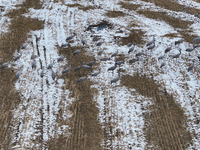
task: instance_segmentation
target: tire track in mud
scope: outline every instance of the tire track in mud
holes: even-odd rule
[[[144,128],[146,139],[148,143],[147,148],[147,149],[152,147],[151,146],[155,147],[159,147],[155,149],[186,149],[191,143],[192,138],[191,134],[187,130],[187,119],[183,111],[179,105],[175,103],[174,99],[173,99],[172,95],[170,95],[164,90],[160,90],[162,89],[160,85],[157,85],[153,79],[143,76],[132,76],[126,75],[122,77],[121,84],[128,87],[128,88],[132,88],[136,89],[137,92],[146,97],[152,98],[153,100],[153,105],[149,107],[150,113],[147,113],[143,116],[145,116],[145,128]]]
[[[87,71],[82,68],[79,76],[79,73],[74,71],[75,67],[79,66],[80,64],[79,60],[83,60],[81,61],[86,62],[89,60],[93,60],[93,56],[89,56],[84,52],[81,53],[83,54],[76,56],[72,56],[72,52],[78,49],[80,49],[80,47],[71,47],[67,48],[64,48],[64,50],[60,50],[60,54],[65,54],[68,61],[68,64],[65,66],[68,67],[69,63],[72,62],[72,67],[70,71],[67,75],[63,75],[60,77],[65,79],[66,89],[70,89],[72,97],[74,97],[74,101],[73,102],[69,107],[70,110],[73,114],[70,120],[69,126],[71,130],[70,131],[70,136],[66,138],[59,137],[58,139],[52,139],[48,142],[49,144],[48,145],[49,149],[56,149],[60,147],[60,146],[64,149],[70,149],[68,150],[75,149],[79,150],[77,149],[87,150],[89,149],[94,150],[98,150],[103,149],[101,145],[103,140],[103,136],[100,122],[97,120],[99,112],[99,111],[94,100],[94,94],[96,90],[95,89],[91,89],[90,87],[93,83],[87,79],[83,83],[77,84],[76,85],[76,80],[82,76],[84,76]]]
[[[54,23],[49,27],[48,20],[48,15],[45,20],[46,20],[44,32],[44,38],[45,42],[43,42],[44,46],[44,56],[45,62],[41,62],[44,63],[49,62],[50,57],[49,46],[47,41],[49,37],[48,33],[53,31],[53,35],[58,45],[59,56],[60,55],[66,54],[66,59],[68,63],[63,67],[67,68],[72,61],[72,67],[70,71],[67,75],[57,75],[57,79],[58,78],[64,79],[65,86],[61,88],[63,89],[62,99],[59,103],[59,109],[58,114],[53,114],[58,117],[56,117],[56,123],[58,124],[55,130],[59,127],[68,126],[69,131],[65,133],[64,132],[59,135],[49,136],[50,132],[46,123],[43,122],[43,133],[46,134],[42,136],[48,136],[43,141],[43,147],[51,149],[83,149],[81,150],[96,149],[94,150],[102,149],[101,142],[103,140],[102,131],[100,123],[97,119],[98,117],[99,111],[93,99],[93,94],[95,91],[95,89],[90,89],[90,87],[93,83],[87,80],[80,84],[75,84],[77,79],[85,75],[86,70],[82,68],[79,74],[73,70],[79,65],[80,59],[84,62],[91,60],[93,60],[93,56],[87,56],[85,52],[81,52],[78,56],[72,56],[73,51],[81,48],[79,47],[72,47],[61,49],[59,47],[62,43],[64,38],[62,33],[70,32],[64,28],[63,19],[63,12],[59,10],[56,10],[58,15]],[[53,106],[49,105],[49,101],[44,101],[42,111],[43,109],[44,114],[42,118],[45,118],[46,121],[50,119],[46,112],[50,113]],[[73,10],[69,9],[67,16],[71,23],[67,26],[74,26],[74,18]],[[71,113],[72,113],[72,117],[68,118],[63,117],[66,112],[66,110]],[[71,104],[63,106],[63,103],[71,101],[71,97],[75,100]],[[67,100],[67,96],[65,92],[69,90],[70,92],[68,96],[70,100]],[[48,27],[51,28],[52,31],[48,31]],[[54,36],[54,26],[56,31]],[[47,98],[43,97],[44,100]],[[50,87],[50,83],[48,86]]]

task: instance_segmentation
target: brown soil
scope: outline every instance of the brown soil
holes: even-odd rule
[[[172,17],[168,15],[164,12],[156,12],[145,10],[146,11],[142,10],[139,10],[138,13],[142,14],[149,18],[162,20],[164,21],[173,27],[177,29],[177,30],[183,37],[186,42],[190,42],[191,43],[193,38],[190,33],[192,31],[188,30],[189,26],[193,23],[189,21],[184,21],[180,19]]]
[[[72,53],[81,47],[71,47],[63,49],[59,49],[60,54],[65,54],[69,63],[66,66],[67,68],[72,61],[72,67],[69,74],[60,76],[65,80],[66,85],[63,89],[69,89],[72,93],[71,97],[75,98],[74,102],[68,108],[73,114],[71,120],[65,121],[59,118],[63,112],[61,108],[58,117],[58,123],[68,125],[71,127],[69,138],[62,134],[59,138],[51,139],[47,142],[46,147],[53,150],[59,149],[80,150],[101,150],[104,148],[101,145],[102,141],[112,140],[108,133],[113,133],[112,127],[112,123],[109,119],[104,123],[105,127],[103,131],[101,123],[97,119],[99,111],[94,97],[97,93],[97,89],[92,89],[90,88],[93,83],[87,79],[82,83],[76,84],[77,79],[85,75],[86,72],[91,73],[82,68],[80,72],[74,72],[74,68],[78,66],[81,60],[86,63],[94,59],[86,54],[84,50],[78,56],[72,56]],[[154,145],[158,147],[154,149],[186,149],[190,143],[192,138],[191,134],[186,130],[187,126],[187,119],[184,115],[183,111],[178,104],[176,104],[172,96],[168,94],[165,90],[160,90],[161,86],[156,84],[151,78],[136,76],[132,77],[127,75],[121,77],[121,84],[130,88],[134,88],[142,95],[153,99],[153,106],[149,107],[150,113],[144,114],[145,118],[145,127],[144,129],[147,143],[147,149],[151,149],[150,146]],[[18,5],[19,9],[14,10],[7,15],[12,18],[11,24],[9,27],[10,32],[1,37],[0,44],[0,56],[3,58],[1,63],[6,62],[13,59],[13,53],[21,47],[28,37],[27,33],[31,30],[38,30],[42,28],[44,23],[38,20],[24,17],[20,14],[28,13],[28,8],[40,9],[42,5],[39,0],[28,0],[21,5]],[[15,73],[12,69],[0,69],[0,76],[0,102],[1,106],[0,117],[0,122],[1,126],[0,131],[0,148],[5,149],[11,149],[10,144],[12,137],[10,136],[12,131],[10,127],[12,126],[11,120],[12,116],[11,110],[17,107],[20,102],[20,94],[13,90]],[[150,18],[163,20],[175,28],[183,29],[178,31],[183,36],[185,40],[191,42],[193,37],[186,30],[191,23],[192,22],[184,21],[169,16],[165,13],[160,12],[144,11],[141,10],[137,12]],[[132,41],[136,44],[142,44],[146,43],[142,39],[145,33],[141,30],[135,30],[128,37],[120,38],[119,43],[121,45],[125,45]],[[152,2],[167,9],[178,11],[182,11],[183,6],[169,0],[143,0]],[[99,27],[105,24],[111,29],[114,25],[104,20],[97,24],[88,26],[87,31],[92,29],[92,27]],[[136,10],[141,6],[127,3],[120,2],[121,7],[131,10]],[[85,11],[95,8],[89,6],[85,8],[78,4],[68,5],[68,7],[77,7]],[[124,14],[120,12],[109,12],[108,16],[113,17],[123,16]],[[121,60],[125,56],[121,55],[116,60]],[[96,69],[99,64],[97,63],[92,67]],[[116,131],[116,135],[123,134],[119,131]],[[194,13],[198,10],[192,9],[192,13]],[[177,36],[172,34],[167,36]],[[105,98],[105,106],[107,102]],[[44,142],[40,138],[41,143]]]
[[[20,5],[18,5],[19,9],[14,10],[7,15],[11,18],[12,18],[11,23],[9,27],[9,32],[1,36],[0,45],[0,55],[2,59],[2,60],[1,64],[9,61],[10,60],[14,61],[13,60],[13,55],[16,50],[19,50],[26,40],[27,38],[27,33],[29,33],[31,29],[32,30],[37,30],[42,28],[43,22],[40,21],[36,19],[26,18],[20,15],[22,14],[26,12],[27,12],[28,8],[34,7],[35,9],[40,8],[41,4],[40,4],[39,0],[29,0]],[[10,144],[12,137],[10,136],[12,131],[11,128],[12,124],[11,122],[13,113],[10,111],[14,109],[17,107],[21,100],[18,92],[14,90],[15,74],[14,70],[12,69],[6,68],[8,69],[1,69],[0,72],[0,86],[1,84],[0,93],[0,107],[1,105],[0,114],[0,122],[1,126],[0,131],[0,148],[5,149],[11,149]]]
[[[69,125],[71,129],[71,135],[67,138],[62,136],[57,139],[53,139],[49,140],[48,145],[49,149],[66,149],[73,150],[77,149],[86,150],[90,149],[91,150],[103,150],[102,146],[100,145],[103,139],[103,135],[100,122],[97,119],[99,112],[96,102],[94,100],[94,96],[98,90],[89,88],[93,83],[87,79],[81,83],[76,84],[76,80],[85,75],[86,71],[90,75],[90,71],[85,70],[85,68],[81,68],[80,74],[74,71],[75,68],[80,65],[80,59],[86,64],[88,62],[93,60],[93,57],[87,55],[84,50],[76,56],[71,55],[76,50],[80,49],[82,47],[68,47],[70,48],[60,49],[60,54],[66,54],[66,57],[69,63],[66,65],[66,69],[72,61],[72,67],[70,71],[67,75],[60,76],[65,79],[66,87],[64,87],[72,92],[72,96],[76,99],[69,108],[73,114]],[[93,68],[98,67],[98,63],[93,66]],[[68,121],[65,122],[68,124]]]
[[[108,11],[105,15],[111,18],[120,17],[125,16],[125,13],[124,13],[120,11]]]
[[[139,5],[131,4],[131,3],[120,2],[119,5],[120,3],[121,7],[127,9],[132,10],[136,10],[141,6]]]
[[[132,88],[136,89],[137,92],[146,97],[152,98],[153,105],[149,107],[150,113],[148,113],[144,114],[145,118],[145,126],[144,130],[147,143],[148,143],[147,148],[148,149],[152,149],[150,148],[153,144],[154,149],[186,149],[189,145],[191,141],[192,137],[190,133],[187,130],[187,119],[183,111],[179,105],[175,103],[173,96],[168,94],[165,90],[161,90],[161,86],[156,84],[154,80],[150,78],[148,78],[144,76],[132,76],[134,77],[127,75],[121,77],[121,84],[127,86],[128,88]]]
[[[144,35],[145,37],[145,32],[143,30],[139,29],[136,29],[132,31],[129,35],[130,36],[125,37],[121,37],[115,36],[114,38],[116,41],[118,45],[126,45],[132,41],[134,44],[139,45],[144,44],[147,42],[143,40]],[[134,24],[129,27],[135,27],[135,24]]]

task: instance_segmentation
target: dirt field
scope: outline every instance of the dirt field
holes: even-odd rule
[[[95,96],[99,94],[98,89],[90,87],[97,83],[89,80],[80,84],[75,81],[86,74],[91,72],[87,70],[82,70],[79,72],[69,72],[67,75],[63,74],[60,78],[64,80],[64,85],[63,90],[70,90],[70,96],[75,100],[66,108],[72,113],[72,117],[67,121],[62,117],[65,112],[60,106],[56,121],[60,127],[63,125],[69,126],[69,132],[68,136],[61,134],[57,137],[51,138],[44,142],[43,132],[43,111],[40,112],[41,119],[39,131],[41,131],[41,135],[37,139],[31,140],[33,143],[41,145],[45,148],[53,150],[61,149],[72,150],[92,150],[115,149],[126,149],[115,144],[115,141],[120,141],[120,138],[126,137],[122,130],[115,131],[113,120],[117,122],[116,118],[112,115],[105,119],[103,124],[98,117],[100,112]],[[131,75],[121,75],[120,87],[124,86],[128,89],[135,89],[138,94],[152,100],[153,105],[148,107],[149,113],[143,114],[145,124],[143,129],[146,145],[146,149],[157,149],[170,150],[187,149],[189,145],[193,145],[192,140],[194,135],[187,130],[187,118],[184,114],[183,108],[177,103],[172,95],[167,93],[166,89],[162,85],[158,85],[153,79],[148,76],[137,74]],[[28,8],[41,9],[43,5],[39,0],[29,0],[19,5],[17,9],[10,12],[6,15],[12,19],[9,28],[9,32],[0,37],[0,56],[2,59],[0,63],[12,60],[16,49],[19,53],[21,47],[27,40],[30,36],[28,32],[43,29],[44,27],[44,22],[37,19],[27,18],[22,14],[30,12]],[[0,69],[0,102],[1,106],[0,113],[0,149],[8,150],[20,143],[12,143],[13,126],[19,127],[13,119],[13,110],[18,108],[22,102],[20,92],[15,90],[14,85],[16,81],[15,77],[16,71],[12,68]],[[190,31],[187,30],[188,26],[192,24],[190,21],[184,21],[170,16],[165,13],[159,12],[153,12],[149,10],[137,10],[140,5],[134,5],[130,8],[128,1],[118,3],[125,9],[134,10],[148,18],[158,19],[166,22],[174,28],[182,28],[179,32],[187,42],[191,41]],[[68,62],[72,62],[72,71],[76,67],[80,65],[80,59],[84,62],[92,61],[93,57],[89,55],[83,47],[82,55],[73,58],[72,53],[82,47],[76,47],[70,46],[66,48],[57,47],[59,55],[65,55]],[[141,37],[145,37],[145,31],[138,29],[126,36],[117,41],[117,35],[115,38],[118,45],[127,45],[131,39],[137,44],[144,44],[147,42]],[[151,1],[143,0],[147,2],[153,2],[157,5],[173,11],[182,10],[183,5],[170,1],[158,0]],[[120,11],[108,11],[105,15],[112,18],[119,17],[124,17],[127,15]],[[77,5],[68,5],[68,7],[79,7],[80,10],[86,11],[95,8],[90,6],[86,7]],[[106,97],[104,103],[108,106],[104,111],[106,117],[112,109]],[[96,63],[92,68],[98,70],[100,63]],[[121,60],[126,56],[122,54],[116,60]],[[193,13],[197,13],[198,9],[192,9]],[[137,27],[137,24],[133,23],[131,27]],[[44,51],[49,50],[45,46]],[[69,63],[63,67],[67,68]],[[104,86],[102,90],[107,90]],[[171,37],[176,36],[170,34]],[[61,101],[65,101],[64,97]],[[50,105],[48,109],[52,109]],[[128,149],[132,149],[130,145]]]

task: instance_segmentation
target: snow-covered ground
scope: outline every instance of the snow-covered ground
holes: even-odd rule
[[[128,74],[132,75],[136,72],[127,61],[135,57],[136,53],[146,49],[146,45],[136,45],[133,53],[128,56],[128,50],[127,46],[120,46],[115,43],[114,35],[125,37],[130,33],[129,25],[133,22],[139,26],[132,29],[141,29],[146,32],[145,40],[150,41],[154,35],[156,40],[154,49],[151,57],[156,60],[171,43],[181,38],[180,34],[178,38],[173,38],[165,37],[165,34],[174,33],[179,34],[176,30],[165,22],[146,18],[134,11],[127,10],[120,7],[117,0],[104,0],[100,1],[94,0],[94,3],[83,0],[77,3],[84,6],[92,5],[93,6],[100,6],[101,9],[91,9],[86,11],[80,10],[76,7],[68,7],[67,4],[74,4],[74,1],[66,0],[65,5],[60,2],[55,4],[53,1],[48,0],[43,3],[43,9],[36,9],[30,8],[30,12],[24,15],[28,17],[37,18],[45,21],[44,29],[37,31],[32,31],[28,34],[34,35],[28,40],[33,41],[33,45],[29,45],[26,50],[23,50],[23,54],[15,67],[18,71],[22,65],[23,70],[19,80],[16,81],[15,88],[22,93],[22,102],[14,112],[14,122],[20,124],[19,129],[15,129],[18,134],[13,133],[13,142],[18,143],[14,148],[20,148],[25,149],[34,147],[32,140],[36,139],[41,134],[37,126],[41,121],[41,109],[42,111],[44,120],[42,126],[43,126],[44,142],[51,138],[55,137],[64,132],[69,135],[68,126],[64,126],[60,127],[56,122],[56,115],[61,107],[66,108],[72,103],[74,99],[69,97],[70,90],[63,89],[64,85],[64,79],[59,78],[65,64],[69,64],[68,60],[54,64],[53,71],[57,73],[56,82],[52,79],[50,70],[45,69],[45,74],[44,79],[40,78],[40,74],[43,65],[47,69],[47,65],[51,63],[59,57],[56,45],[60,46],[64,43],[67,36],[71,35],[75,30],[77,37],[70,46],[82,46],[80,41],[82,33],[88,45],[92,45],[92,34],[98,35],[105,39],[105,43],[102,46],[105,50],[102,57],[110,57],[110,54],[118,50],[120,54],[124,54],[127,58],[121,68],[125,70],[122,75]],[[110,80],[118,76],[116,69],[113,76],[112,72],[107,72],[108,68],[114,65],[113,57],[111,61],[100,62],[101,73],[96,79],[88,77],[88,80],[99,82],[92,86],[100,91],[95,100],[97,101],[99,109],[99,120],[103,123],[105,118],[111,116],[115,125],[114,130],[124,131],[124,135],[121,140],[115,139],[114,145],[111,145],[114,149],[117,144],[123,149],[128,149],[128,145],[132,145],[132,149],[145,149],[146,144],[143,131],[144,125],[144,119],[142,115],[145,111],[141,109],[141,105],[147,107],[152,104],[150,100],[140,95],[133,89],[128,89],[125,87],[119,87],[120,81],[116,83],[113,88],[110,84]],[[199,50],[194,50],[193,54],[189,56],[185,49],[192,46],[188,43],[184,42],[179,46],[182,51],[181,56],[177,61],[169,57],[166,61],[166,65],[162,71],[159,67],[162,62],[154,61],[151,66],[149,64],[142,72],[149,76],[153,73],[153,79],[166,88],[168,92],[173,94],[177,103],[181,105],[188,119],[189,131],[200,136],[199,125],[194,123],[195,119],[199,117],[199,97],[200,93],[198,60],[196,56],[199,55]],[[200,27],[195,17],[186,13],[167,10],[154,5],[153,3],[148,3],[138,0],[130,3],[143,5],[139,9],[149,8],[153,11],[164,11],[171,16],[185,20],[194,22],[190,27],[195,35],[200,36]],[[84,32],[89,25],[98,23],[102,20],[106,20],[114,25],[112,29],[107,28],[97,31],[97,27],[92,29],[93,32],[89,31]],[[109,18],[104,14],[109,10],[122,11],[131,15],[125,17]],[[1,1],[0,5],[5,5],[5,13],[14,8],[17,3],[22,3],[22,1],[17,2],[13,1]],[[36,69],[32,70],[31,63],[31,55],[39,53],[40,57],[36,59]],[[0,32],[6,32],[9,20],[9,18],[1,17],[1,26],[5,29]],[[200,139],[193,138],[193,145],[187,149],[200,149]],[[87,48],[88,55],[96,56],[99,50],[92,47]],[[193,71],[189,72],[186,70],[195,58],[195,66]],[[72,116],[69,110],[65,110],[63,118],[68,119]],[[169,53],[172,55],[179,53],[178,48],[173,44],[173,50]],[[38,52],[35,40],[35,35],[42,37],[38,44]],[[198,2],[192,2],[191,6],[200,10]],[[105,116],[103,112],[105,107],[110,107],[110,111]],[[179,0],[179,4],[188,4],[190,1]],[[115,33],[119,28],[125,32],[122,33]],[[105,106],[104,99],[106,97],[109,104]],[[135,68],[139,68],[142,64],[141,61],[138,66],[137,62]],[[43,47],[47,49],[45,54]],[[37,145],[38,148],[43,145]],[[59,128],[59,131],[54,130]],[[133,91],[135,95],[131,94]]]

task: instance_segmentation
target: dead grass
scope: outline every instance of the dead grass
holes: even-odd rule
[[[67,4],[68,7],[81,7],[81,5],[77,3],[78,4]]]
[[[187,31],[189,30],[186,31],[182,30],[177,31],[183,36],[184,40],[185,41],[191,43],[192,43],[193,39],[192,33],[191,32],[193,31]],[[196,37],[198,36],[193,36]]]
[[[120,11],[108,11],[105,15],[111,18],[121,17],[125,16],[125,13],[124,13]]]
[[[67,4],[68,7],[77,7],[81,10],[86,11],[92,9],[97,9],[95,7],[90,5],[86,7],[79,4]]]
[[[178,18],[170,17],[172,16],[167,15],[167,13],[163,12],[156,12],[145,10],[139,10],[138,13],[142,14],[147,17],[149,18],[162,20],[169,24],[170,25],[175,28],[185,29],[189,29],[187,28],[193,23],[189,21],[184,21]]]
[[[7,70],[1,69],[0,72],[0,82],[1,86],[0,91],[0,122],[1,126],[0,131],[0,148],[3,149],[11,149],[10,144],[12,137],[9,135],[11,134],[10,127],[12,124],[11,119],[12,121],[12,115],[13,115],[11,111],[12,110],[17,107],[20,102],[20,97],[18,93],[13,89],[14,85],[14,81],[13,79],[15,75],[15,72],[11,69],[5,69]]]
[[[149,107],[150,112],[152,113],[147,113],[144,115],[145,119],[145,126],[144,130],[146,139],[148,144],[146,149],[151,149],[150,146],[154,145],[155,149],[186,149],[191,143],[191,139],[192,139],[191,135],[187,130],[187,119],[184,115],[183,111],[179,105],[174,102],[173,96],[168,94],[165,90],[161,90],[161,86],[156,84],[154,80],[150,78],[148,78],[144,76],[132,76],[134,77],[127,75],[121,77],[121,84],[127,86],[128,88],[132,88],[136,89],[137,92],[146,97],[152,98],[153,100],[153,105]]]
[[[135,29],[132,33],[130,33],[128,37],[114,37],[118,45],[126,45],[132,41],[134,41],[132,42],[138,45],[143,44],[147,41],[142,40],[144,39],[143,38],[145,35],[145,31],[143,31],[139,29]],[[135,27],[135,24],[134,24],[130,26],[130,28],[133,27]]]
[[[4,61],[12,60],[13,54],[16,50],[19,50],[26,40],[27,38],[27,33],[31,31],[32,30],[38,30],[43,28],[43,24],[44,22],[36,19],[28,18],[21,16],[17,17],[16,17],[11,21],[11,25],[9,27],[9,32],[2,36],[0,44],[1,51],[0,53],[3,57],[3,61],[6,62]]]
[[[79,7],[79,9],[85,11],[89,10],[93,9],[91,10],[96,9],[95,7],[88,5],[90,6],[84,7],[85,6]]]
[[[20,15],[26,12],[27,12],[28,8],[34,7],[36,9],[42,6],[42,5],[39,0],[29,0],[20,5],[17,6],[21,9],[14,10],[6,15],[12,18],[11,23],[9,27],[9,32],[1,36],[0,45],[0,54],[2,59],[2,63],[6,62],[10,60],[13,60],[13,54],[17,49],[19,50],[27,38],[27,33],[31,30],[37,30],[42,28],[43,22],[40,21],[36,19],[26,18]],[[0,72],[0,86],[1,84],[0,93],[0,107],[1,105],[0,114],[0,122],[1,126],[0,131],[0,148],[5,149],[11,149],[10,144],[12,137],[10,136],[12,131],[10,127],[12,126],[11,119],[12,121],[12,115],[11,110],[12,110],[17,107],[21,100],[20,99],[19,93],[18,93],[13,89],[15,80],[15,74],[14,70],[10,69],[1,69]]]
[[[189,21],[184,21],[180,19],[169,16],[164,12],[156,12],[145,10],[146,11],[140,10],[139,9],[138,13],[142,14],[149,18],[156,19],[158,19],[164,21],[173,27],[177,29],[177,30],[183,37],[185,41],[191,43],[193,38],[190,33],[192,31],[188,30],[189,26],[193,23]],[[170,34],[171,37],[172,35],[172,37],[175,35]]]
[[[123,2],[119,2],[119,5],[121,5],[121,7],[129,10],[136,10],[141,6],[139,5],[134,4]]]
[[[75,67],[80,66],[80,60],[82,60],[85,64],[93,59],[93,57],[87,55],[84,50],[76,56],[71,55],[76,50],[82,47],[69,47],[58,51],[62,54],[66,54],[66,57],[69,63],[72,62],[72,67],[70,71],[67,75],[60,76],[65,80],[66,85],[66,89],[68,89],[72,92],[72,96],[76,99],[73,103],[69,108],[73,114],[69,125],[67,120],[66,123],[70,126],[71,130],[71,134],[68,138],[60,136],[58,139],[53,139],[49,140],[48,145],[48,149],[60,149],[70,150],[74,149],[89,150],[87,149],[94,150],[100,150],[104,149],[100,145],[103,140],[103,135],[100,122],[97,119],[99,112],[98,108],[95,106],[97,105],[94,99],[94,95],[98,91],[95,89],[91,89],[90,87],[93,83],[87,79],[80,84],[76,84],[76,80],[85,75],[86,72],[90,74],[90,70],[89,72],[84,69],[86,68],[81,68],[80,74],[74,71]],[[68,64],[65,66],[67,67],[70,65]],[[97,66],[99,64],[94,64]],[[92,67],[95,68],[95,66]]]
[[[64,0],[54,0],[54,4],[55,3],[61,2],[64,6],[65,3]]]
[[[125,58],[125,55],[124,54],[120,54],[116,56],[115,59],[116,61],[120,61],[124,59],[122,58]]]
[[[184,11],[183,8],[184,7],[186,6],[184,5],[178,4],[177,2],[169,0],[144,0],[142,1],[154,3],[156,6],[159,6],[169,10],[176,11]],[[191,13],[194,14],[198,13],[199,11],[200,10],[193,8],[188,9],[191,10]]]
[[[176,33],[168,33],[170,34],[166,34],[162,37],[172,37],[170,38],[178,37],[178,34]]]
[[[19,9],[15,9],[7,14],[8,17],[13,18],[21,15],[22,14],[27,13],[29,8],[40,9],[42,6],[42,2],[41,4],[40,0],[34,0],[36,1],[32,0],[27,0],[21,5],[17,5],[15,6],[20,8]]]

